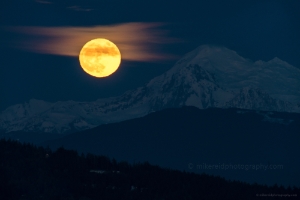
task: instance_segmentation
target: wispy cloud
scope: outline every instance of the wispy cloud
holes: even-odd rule
[[[86,42],[96,38],[105,38],[115,43],[119,48],[122,55],[122,59],[134,61],[153,61],[175,59],[175,55],[170,55],[159,51],[161,45],[171,43],[179,42],[178,39],[168,37],[167,32],[163,28],[164,24],[160,23],[126,23],[122,24],[104,26],[82,27],[11,27],[9,30],[31,35],[35,36],[32,41],[27,40],[20,43],[16,47],[39,53],[69,56],[78,56],[81,49]]]
[[[75,6],[70,6],[66,8],[69,9],[76,11],[81,11],[88,12],[93,10],[95,9],[86,8],[82,8],[84,7],[73,5]]]
[[[45,4],[52,4],[52,2],[44,0],[34,0],[38,3]]]

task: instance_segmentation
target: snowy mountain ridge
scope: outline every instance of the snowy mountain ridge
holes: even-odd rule
[[[284,112],[300,112],[300,70],[277,57],[267,62],[261,61],[252,62],[240,56],[236,52],[223,47],[219,47],[207,45],[202,45],[186,55],[181,59],[169,70],[163,74],[154,78],[147,84],[134,90],[128,91],[118,97],[97,100],[92,102],[80,102],[70,101],[51,103],[33,99],[25,103],[12,106],[3,111],[0,115],[0,128],[6,132],[21,130],[26,131],[58,133],[64,133],[91,128],[104,123],[116,122],[137,117],[140,117],[152,112],[171,107],[178,107],[186,105],[193,106],[203,109],[211,107],[227,108],[231,107],[255,110],[275,111]]]

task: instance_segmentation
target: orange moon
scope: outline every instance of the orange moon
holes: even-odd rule
[[[105,77],[109,76],[117,70],[121,62],[121,54],[118,48],[115,44],[108,40],[103,38],[98,38],[90,41],[85,44],[82,48],[80,52],[79,57],[80,64],[83,70],[87,73],[95,77],[102,78],[100,77]]]

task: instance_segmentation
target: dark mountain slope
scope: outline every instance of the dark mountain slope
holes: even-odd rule
[[[293,177],[300,177],[299,164],[300,148],[299,144],[300,138],[300,114],[249,111],[237,109],[222,109],[214,108],[202,110],[192,107],[184,107],[176,109],[168,109],[150,114],[144,117],[117,123],[104,125],[88,130],[69,135],[61,139],[50,141],[43,145],[55,148],[62,146],[69,149],[75,149],[81,152],[88,152],[113,157],[118,160],[125,160],[131,162],[141,162],[145,161],[165,167],[199,173],[205,172],[210,174],[219,175],[229,179],[268,184],[300,185],[299,179]],[[206,165],[214,165],[213,169],[208,169]],[[220,166],[215,170],[215,165]]]

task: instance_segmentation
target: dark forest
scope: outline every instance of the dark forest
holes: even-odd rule
[[[138,163],[130,164],[123,161],[121,163],[107,157],[90,154],[79,154],[73,150],[67,150],[62,147],[54,151],[49,149],[15,141],[1,139],[0,144],[0,199],[19,200],[33,200],[37,199],[52,200],[65,200],[120,199],[186,199],[264,199],[268,196],[272,195],[279,196],[291,195],[292,199],[296,199],[295,195],[299,194],[300,189],[296,187],[286,187],[275,185],[271,186],[267,186],[255,184],[250,184],[237,181],[228,181],[220,177],[212,176],[204,174],[197,174],[161,168],[147,163]]]

